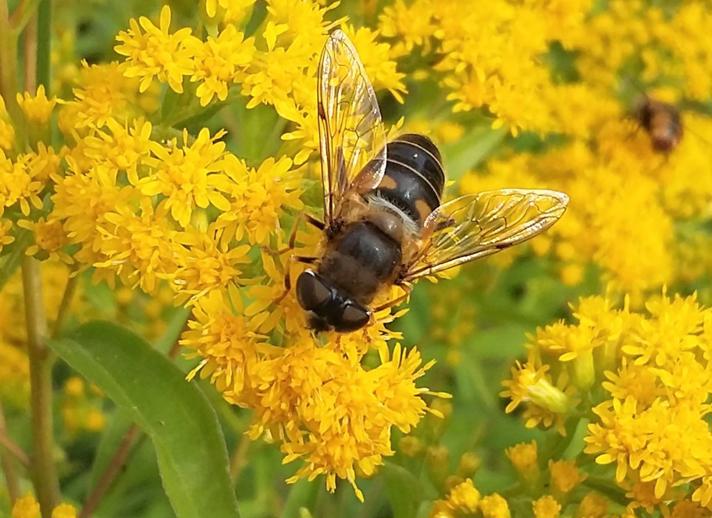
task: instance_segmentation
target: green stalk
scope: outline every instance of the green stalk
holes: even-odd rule
[[[53,416],[52,409],[52,369],[55,357],[46,345],[47,325],[43,304],[39,264],[37,260],[26,255],[22,260],[22,275],[28,339],[28,353],[30,370],[32,433],[32,467],[34,483],[43,518],[50,518],[53,508],[57,505],[59,498],[59,484],[54,458]]]
[[[7,449],[7,446],[4,442],[0,447],[0,465],[2,468],[11,504],[14,504],[15,500],[20,496],[19,479],[15,469],[15,461],[11,457],[9,449]],[[3,437],[6,435],[6,428],[4,412],[1,403],[0,406],[0,436]]]
[[[37,84],[44,85],[47,97],[50,93],[50,72],[51,34],[52,4],[52,0],[40,0],[37,16],[37,23],[38,35],[36,64],[37,62]]]
[[[28,342],[28,354],[30,367],[32,434],[32,473],[36,492],[43,518],[50,518],[53,510],[59,500],[59,482],[54,458],[52,370],[55,358],[46,344],[47,334],[47,322],[43,303],[41,275],[38,261],[32,257],[24,256],[21,263]],[[24,40],[25,48],[25,59],[36,72],[34,76],[26,75],[25,89],[31,92],[35,92],[38,84],[43,84],[48,95],[49,91],[50,38],[51,0],[41,0],[37,14],[29,20]]]
[[[79,281],[79,274],[74,267],[69,272],[68,277],[54,324],[51,336],[53,339],[59,337],[63,326],[69,313],[72,301],[76,292]]]

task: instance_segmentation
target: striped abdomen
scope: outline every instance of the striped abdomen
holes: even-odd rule
[[[379,185],[373,192],[374,195],[387,201],[399,209],[408,216],[420,227],[430,213],[440,205],[445,179],[444,173],[440,162],[441,158],[438,149],[428,137],[415,134],[404,134],[387,145],[387,161],[384,176]]]

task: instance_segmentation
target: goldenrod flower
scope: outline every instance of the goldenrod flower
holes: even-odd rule
[[[256,0],[205,0],[205,11],[208,17],[213,18],[219,15],[225,23],[237,23],[243,20]]]
[[[101,276],[101,269],[110,282],[115,274],[128,286],[139,286],[145,291],[150,293],[156,289],[158,280],[175,270],[175,258],[171,244],[175,233],[168,222],[166,210],[162,208],[154,209],[148,200],[143,200],[139,211],[134,212],[124,208],[119,208],[104,215],[104,223],[96,229],[102,238],[97,245],[100,259],[94,263]]]
[[[672,509],[671,518],[705,518],[709,516],[709,509],[702,507],[695,503],[687,500],[681,500],[676,503]]]
[[[494,494],[483,497],[480,502],[480,510],[484,518],[510,518],[511,515],[507,501],[500,495],[494,492]]]
[[[52,513],[51,518],[76,518],[77,514],[77,510],[73,505],[62,503],[53,509]]]
[[[150,122],[139,119],[133,120],[131,126],[127,123],[122,124],[112,117],[107,117],[105,121],[105,128],[91,133],[82,140],[83,147],[82,151],[86,158],[90,159],[95,167],[99,164],[105,164],[116,172],[124,171],[132,184],[136,185],[138,181],[138,168],[142,165],[147,165],[151,149],[151,138],[152,126]]]
[[[41,180],[42,176],[46,174],[43,161],[39,160],[34,153],[18,155],[12,162],[0,148],[0,216],[6,208],[17,205],[24,216],[29,215],[31,208],[39,208],[43,205],[39,195],[45,185]]]
[[[52,220],[47,220],[43,217],[35,221],[27,220],[21,220],[17,223],[19,227],[32,231],[34,238],[34,244],[29,246],[26,251],[27,255],[37,256],[42,259],[49,257],[60,260],[70,265],[74,261],[63,249],[69,242],[65,232],[61,221],[56,219]]]
[[[533,502],[532,506],[534,515],[534,518],[558,518],[561,510],[561,506],[553,496],[549,495],[545,495]]]
[[[153,111],[154,106],[145,100],[156,96],[154,90],[150,89],[143,94],[138,93],[139,79],[125,77],[120,66],[117,62],[89,65],[83,61],[79,74],[79,85],[74,91],[75,99],[65,102],[59,111],[58,124],[61,131],[70,139],[77,138],[77,133],[82,134],[88,128],[101,128],[113,119],[125,124],[132,118],[140,115],[144,116]]]
[[[15,241],[15,237],[10,233],[13,226],[12,221],[8,219],[0,219],[0,252],[4,246],[10,244]]]
[[[430,42],[433,35],[443,35],[433,31],[433,25],[434,19],[437,15],[437,3],[430,0],[417,0],[408,4],[401,0],[397,0],[391,5],[385,6],[379,17],[379,30],[385,37],[397,39],[391,47],[391,55],[397,57],[411,52],[416,46],[421,47],[424,53],[428,53],[431,47]]]
[[[245,39],[243,33],[237,31],[234,25],[229,25],[215,37],[208,37],[207,42],[192,41],[195,46],[194,51],[195,67],[190,81],[201,81],[196,92],[202,106],[207,106],[215,96],[221,101],[227,100],[229,86],[243,79],[245,70],[250,64],[255,53],[254,38]]]
[[[183,132],[183,145],[179,147],[174,141],[168,147],[152,141],[151,146],[152,157],[146,159],[146,164],[152,168],[152,174],[146,175],[138,181],[137,186],[141,193],[148,196],[160,194],[165,197],[161,204],[183,228],[187,228],[194,206],[204,209],[211,205],[222,211],[230,209],[230,204],[226,196],[233,188],[231,177],[222,172],[223,162],[225,155],[225,143],[218,140],[224,133],[220,132],[211,137],[208,129],[202,129],[194,141],[190,140],[187,132]]]
[[[607,515],[607,513],[609,506],[609,502],[605,497],[598,493],[593,491],[590,491],[582,498],[575,516],[578,518],[602,518]]]
[[[217,220],[217,228],[224,229],[223,239],[228,240],[233,239],[240,241],[246,236],[251,244],[266,244],[271,235],[280,230],[279,216],[286,209],[299,209],[303,206],[300,197],[300,176],[297,171],[291,170],[292,161],[285,157],[278,159],[268,158],[256,169],[248,168],[244,162],[231,155],[227,155],[220,165],[233,186],[230,190],[230,198],[229,203]]]
[[[239,266],[249,262],[248,254],[250,247],[246,245],[237,246],[230,248],[220,245],[213,229],[209,229],[207,233],[199,232],[186,232],[176,236],[176,268],[175,273],[170,274],[170,278],[178,295],[177,303],[194,302],[207,293],[214,290],[227,289],[239,282],[240,278]]]
[[[129,211],[136,198],[136,191],[130,187],[119,185],[116,181],[116,172],[104,165],[85,170],[80,163],[71,157],[67,157],[68,169],[65,176],[55,176],[55,192],[52,196],[53,206],[52,216],[62,219],[64,228],[71,243],[81,245],[74,258],[82,264],[92,264],[105,258],[99,251],[103,241],[103,235],[99,229],[104,228],[107,222],[106,217],[112,211]]]
[[[481,497],[479,491],[475,488],[471,479],[468,479],[452,488],[448,496],[448,503],[457,511],[472,514],[476,512],[479,506]]]
[[[536,366],[537,362],[533,358],[523,366],[517,362],[512,369],[512,379],[503,381],[504,390],[499,395],[512,399],[506,408],[506,412],[512,412],[522,403],[526,404],[525,414],[527,427],[535,427],[542,421],[546,427],[555,422],[559,430],[563,433],[563,417],[573,406],[574,402],[570,396],[571,390],[568,386],[568,377],[563,371],[558,380],[555,384],[548,373],[549,366]]]
[[[630,493],[634,505],[649,509],[664,508],[671,494],[685,484],[690,484],[683,495],[704,505],[712,499],[712,493],[707,489],[712,466],[706,452],[712,449],[712,437],[706,417],[709,412],[707,402],[712,391],[706,330],[712,320],[709,309],[702,307],[694,297],[669,296],[663,291],[662,296],[650,297],[645,313],[631,311],[627,304],[623,310],[616,309],[605,297],[586,298],[573,308],[577,323],[569,325],[555,324],[538,331],[530,345],[530,358],[526,366],[515,367],[513,380],[506,383],[513,404],[523,400],[527,393],[515,390],[525,372],[535,386],[548,369],[565,369],[568,363],[561,363],[560,347],[585,331],[595,346],[592,353],[594,381],[591,385],[574,387],[576,391],[588,391],[588,387],[600,383],[607,393],[594,399],[593,413],[597,417],[588,427],[584,452],[595,455],[596,462],[603,465],[615,464],[615,480]],[[549,464],[555,496],[568,494],[581,480],[573,463],[557,462]],[[578,405],[574,392],[570,397]],[[573,405],[562,417],[573,410]]]
[[[403,95],[407,91],[402,79],[406,76],[396,70],[396,62],[389,59],[389,44],[376,42],[377,32],[364,27],[356,29],[348,23],[342,28],[350,38],[358,51],[369,79],[373,82],[374,88],[379,89],[383,88],[388,90],[398,102],[403,103]]]
[[[23,94],[17,94],[17,101],[23,111],[28,122],[37,125],[38,127],[45,126],[48,122],[54,108],[57,103],[57,98],[53,96],[50,100],[46,97],[44,85],[40,85],[37,90],[34,96],[27,92]]]
[[[17,499],[12,507],[11,518],[40,518],[40,507],[34,496],[28,494]],[[62,503],[52,510],[51,518],[76,518],[77,515],[76,508],[70,504]]]
[[[529,443],[520,443],[506,449],[505,453],[520,476],[529,483],[535,482],[538,478],[540,472],[538,462],[537,443],[533,441]]]
[[[555,461],[549,460],[549,467],[551,482],[551,486],[554,492],[559,495],[564,495],[574,489],[586,479],[586,474],[581,472],[577,467],[575,461],[563,460]]]
[[[178,93],[183,93],[182,77],[193,74],[194,68],[194,57],[190,49],[194,46],[194,38],[191,34],[191,28],[182,28],[174,33],[170,33],[171,11],[169,5],[164,5],[161,10],[158,28],[148,18],[141,16],[137,22],[134,18],[130,20],[130,29],[119,33],[116,38],[119,44],[115,46],[115,52],[127,58],[121,66],[125,76],[140,78],[140,91],[145,92],[156,77],[160,81],[168,83],[171,89]]]
[[[13,506],[11,514],[12,518],[39,518],[40,514],[40,509],[39,504],[31,494],[28,494],[17,499]]]

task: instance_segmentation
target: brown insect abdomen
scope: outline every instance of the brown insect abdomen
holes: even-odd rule
[[[388,144],[386,156],[387,160],[383,179],[380,184],[373,192],[375,196],[385,199],[401,210],[420,226],[431,212],[439,206],[445,180],[444,172],[440,163],[440,153],[430,139],[421,135],[407,134],[399,137]]]

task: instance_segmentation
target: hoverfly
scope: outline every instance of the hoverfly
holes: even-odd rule
[[[683,135],[683,127],[680,113],[678,109],[671,104],[653,99],[646,94],[638,103],[635,112],[635,117],[640,125],[649,135],[654,150],[663,153],[668,153],[675,149],[679,144]]]
[[[317,331],[330,330],[350,332],[365,326],[375,312],[405,301],[416,280],[494,253],[529,239],[550,227],[563,215],[568,202],[567,195],[556,191],[507,189],[463,196],[445,203],[441,202],[445,180],[439,151],[430,139],[424,135],[406,134],[387,142],[376,96],[353,45],[340,29],[329,36],[322,53],[318,71],[318,115],[325,222],[306,217],[324,232],[320,256],[296,258],[314,266],[299,275],[296,285],[298,303],[308,314],[309,326]],[[404,295],[378,308],[368,307],[377,295],[394,284],[403,288]],[[285,283],[288,290],[291,284],[287,276]]]

